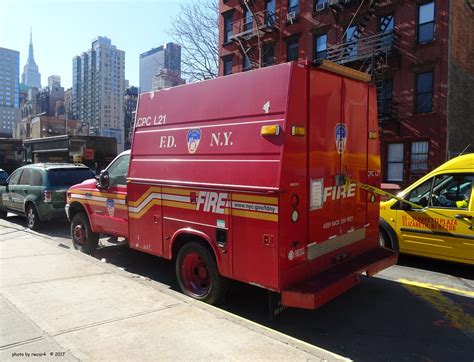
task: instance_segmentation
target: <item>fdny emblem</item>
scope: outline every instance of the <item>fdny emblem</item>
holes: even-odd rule
[[[106,204],[108,213],[110,217],[113,217],[114,213],[114,200],[112,199],[107,199]]]
[[[196,152],[200,142],[201,138],[201,130],[199,129],[190,129],[187,134],[187,144],[189,153],[194,153]]]
[[[347,136],[347,128],[345,124],[339,123],[335,125],[335,139],[336,147],[338,154],[343,154],[346,146]]]

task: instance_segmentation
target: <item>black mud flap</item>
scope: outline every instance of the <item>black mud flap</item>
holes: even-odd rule
[[[282,304],[281,294],[279,293],[268,290],[269,314],[269,320],[271,321],[275,320],[280,313],[284,311],[287,307],[283,305]]]

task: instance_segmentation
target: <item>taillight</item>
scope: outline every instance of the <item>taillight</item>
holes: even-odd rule
[[[52,191],[50,190],[44,190],[43,193],[43,201],[48,203],[52,202]]]

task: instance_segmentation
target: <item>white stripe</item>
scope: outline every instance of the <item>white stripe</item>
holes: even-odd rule
[[[282,122],[285,120],[283,119],[279,119],[275,120],[267,120],[259,121],[243,122],[239,122],[223,124],[205,125],[176,128],[172,128],[164,129],[163,128],[155,130],[138,130],[135,132],[136,134],[141,133],[155,133],[171,131],[184,130],[194,129],[198,128],[203,129],[201,128],[223,127],[241,125],[255,124],[268,123]]]
[[[129,205],[129,211],[132,212],[137,213],[141,211],[146,205],[154,199],[158,199],[158,200],[162,198],[162,195],[159,193],[151,193],[150,195],[137,206],[135,207],[130,207]]]
[[[163,194],[162,196],[163,200],[177,201],[182,202],[188,203],[190,202],[190,198],[189,196],[173,195],[167,194]]]

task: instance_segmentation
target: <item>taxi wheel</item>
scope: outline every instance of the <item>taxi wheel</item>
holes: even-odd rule
[[[398,252],[398,244],[396,240],[393,240],[391,236],[381,227],[379,230],[379,240],[380,246],[393,250]]]
[[[214,257],[208,249],[200,243],[194,242],[189,242],[180,249],[176,262],[176,273],[179,285],[184,294],[198,300],[211,304],[217,304],[223,301],[227,288],[228,280],[219,274]]]
[[[40,221],[35,207],[31,204],[26,207],[26,217],[27,227],[32,230],[37,230],[40,226]]]
[[[72,219],[71,226],[71,235],[74,247],[76,249],[86,254],[90,255],[94,253],[97,248],[99,239],[99,235],[91,230],[90,224],[88,218],[86,214],[81,212],[74,215]]]

